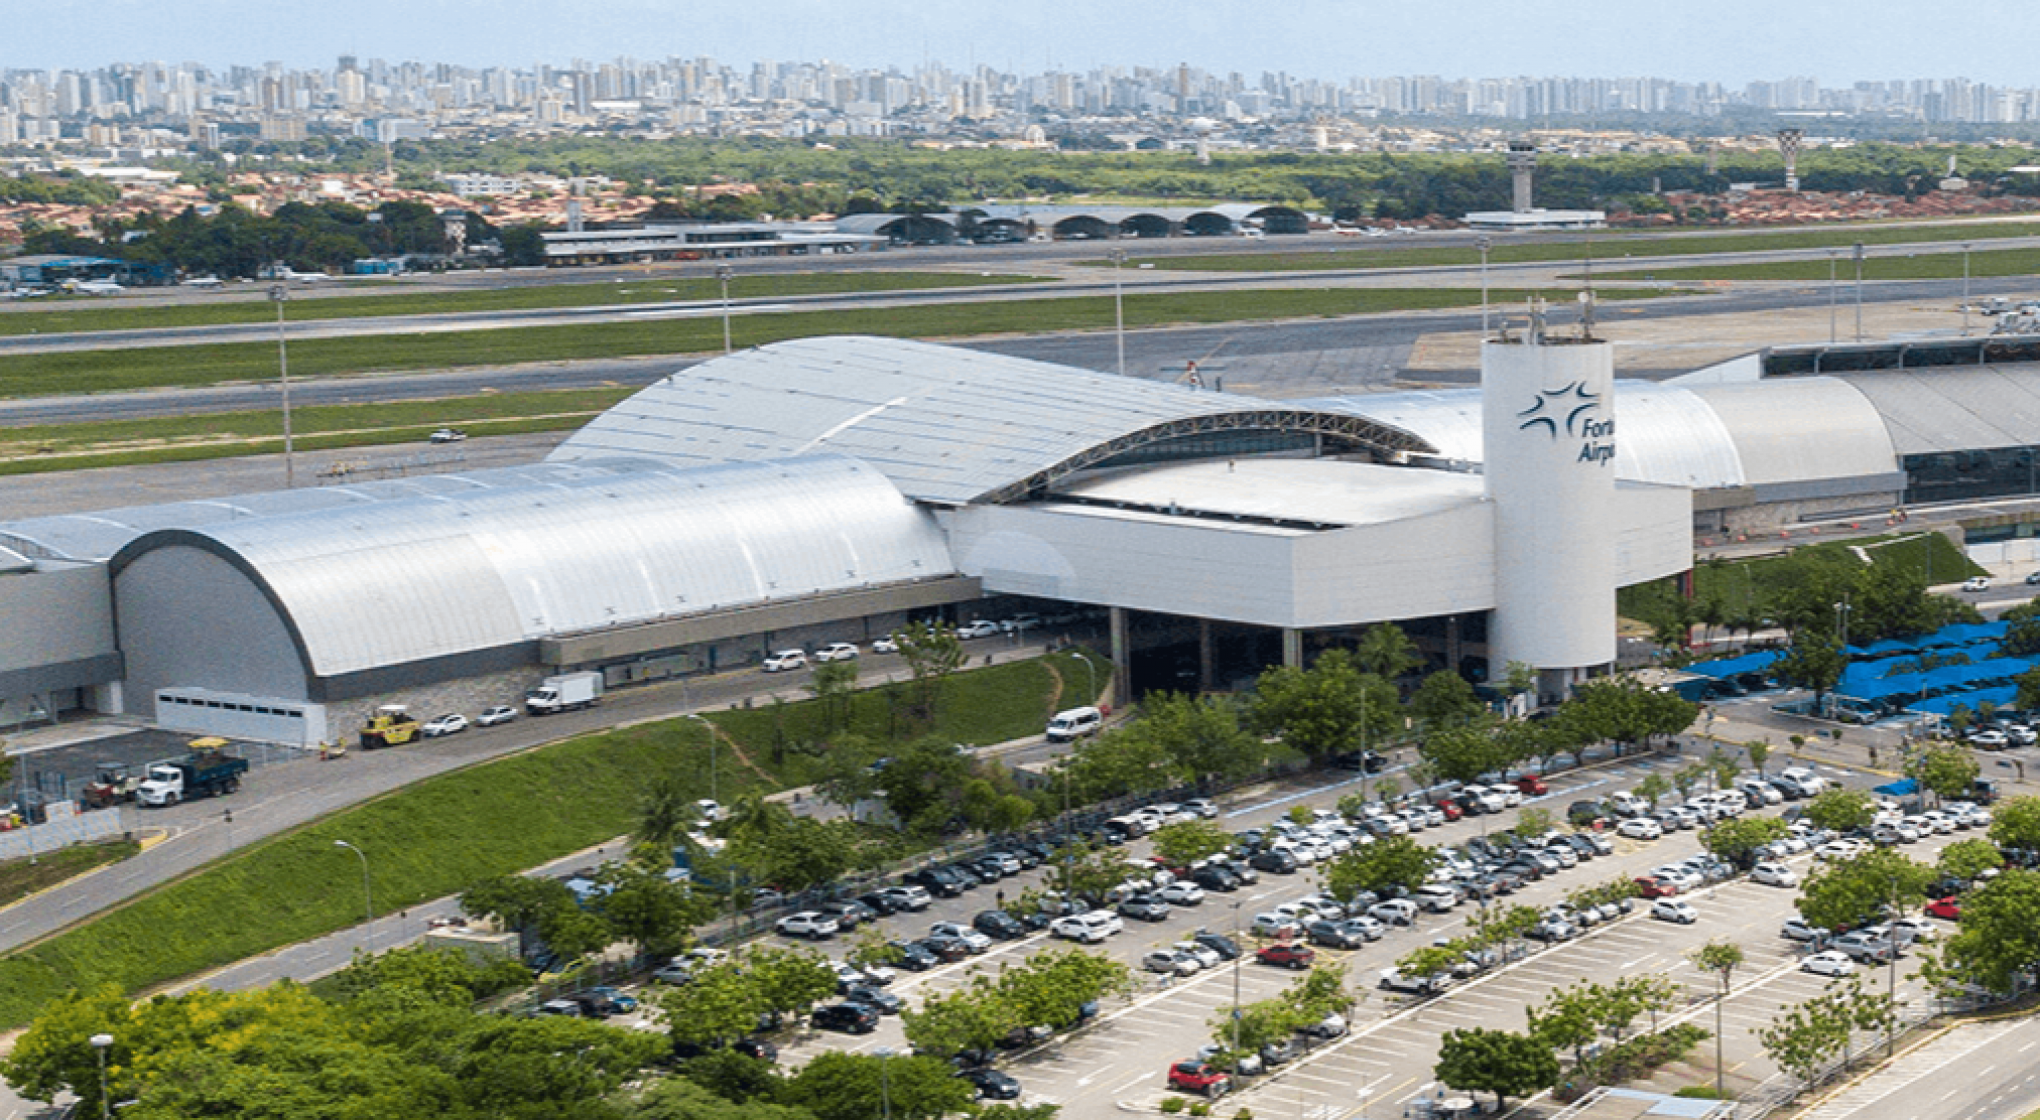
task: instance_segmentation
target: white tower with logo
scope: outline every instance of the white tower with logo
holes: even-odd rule
[[[1591,670],[1614,662],[1616,649],[1615,431],[1612,346],[1587,334],[1563,338],[1544,335],[1539,315],[1528,334],[1483,342],[1482,361],[1485,490],[1495,512],[1497,602],[1488,633],[1491,678],[1499,680],[1509,662],[1520,661],[1539,669],[1540,691],[1561,694]]]

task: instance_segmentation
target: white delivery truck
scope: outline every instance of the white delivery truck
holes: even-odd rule
[[[528,713],[535,716],[580,709],[592,706],[598,702],[603,692],[603,675],[595,670],[551,676],[545,679],[540,686],[528,692],[525,699],[525,707]]]

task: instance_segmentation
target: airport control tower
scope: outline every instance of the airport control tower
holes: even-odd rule
[[[1513,140],[1508,143],[1506,159],[1512,178],[1512,208],[1515,213],[1529,213],[1533,208],[1533,177],[1537,156],[1536,146],[1529,141]]]

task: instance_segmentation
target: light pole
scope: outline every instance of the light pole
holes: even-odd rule
[[[1837,315],[1838,293],[1837,271],[1838,251],[1830,249],[1828,253],[1830,266],[1830,344],[1837,342]]]
[[[1240,922],[1240,912],[1243,900],[1237,900],[1232,903],[1233,919],[1233,937],[1235,949],[1233,975],[1232,1008],[1231,1012],[1233,1065],[1234,1073],[1238,1071],[1241,1057],[1239,1052],[1241,1023],[1240,998],[1241,994],[1241,966],[1244,956],[1242,947],[1244,943]]]
[[[1862,315],[1863,311],[1863,269],[1866,251],[1863,243],[1858,242],[1853,245],[1853,254],[1855,265],[1856,320],[1855,329],[1855,340],[1860,343],[1863,339]]]
[[[275,304],[279,361],[280,390],[286,471],[286,489],[294,488],[294,446],[288,373],[284,307],[288,293],[285,284],[274,284],[268,290],[269,299]]]
[[[1490,328],[1490,313],[1488,271],[1489,254],[1492,244],[1490,237],[1483,235],[1476,238],[1476,247],[1480,255],[1480,275],[1482,322],[1482,339],[1486,341]]]
[[[102,1120],[107,1120],[110,1116],[110,1102],[106,1066],[106,1052],[115,1041],[111,1034],[100,1033],[90,1036],[88,1041],[95,1053],[98,1065],[100,1097],[100,1110]]]
[[[890,1120],[889,1077],[889,1060],[894,1056],[894,1051],[888,1047],[880,1047],[874,1053],[880,1059],[881,1079],[881,1092],[882,1120]]]
[[[1971,264],[1970,259],[1971,243],[1965,242],[1962,246],[1963,253],[1962,328],[1963,337],[1968,337],[1970,330],[1970,290]]]
[[[702,724],[706,733],[711,756],[711,799],[720,809],[718,762],[717,752],[718,748],[715,725],[697,713],[691,711],[683,713],[684,718],[691,719]]]
[[[1073,650],[1073,655],[1078,658],[1087,670],[1087,687],[1086,700],[1087,704],[1095,703],[1098,696],[1095,687],[1095,671],[1088,655],[1084,650]]]
[[[731,310],[729,290],[733,272],[730,266],[718,264],[716,268],[716,276],[720,284],[724,341],[726,354],[733,352],[731,321]]]
[[[365,854],[361,850],[345,840],[335,840],[334,845],[351,851],[359,858],[362,867],[365,911],[367,919],[365,930],[369,953],[372,957],[375,951],[373,925],[374,916],[369,865]]]
[[[1114,248],[1107,253],[1114,266],[1115,329],[1117,356],[1117,372],[1123,378],[1126,373],[1124,332],[1122,267],[1126,259],[1125,250]]]

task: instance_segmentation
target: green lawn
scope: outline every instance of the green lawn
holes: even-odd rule
[[[706,266],[697,266],[687,275],[653,273],[604,283],[534,284],[487,289],[440,291],[415,289],[376,295],[313,295],[296,287],[284,313],[292,321],[704,301],[720,299],[721,289],[714,277],[699,274]],[[275,306],[266,299],[148,305],[123,304],[117,299],[81,297],[0,315],[0,335],[171,328],[275,321]],[[956,272],[739,273],[730,284],[733,300],[806,295],[972,287],[1047,282],[1047,277]],[[225,290],[262,292],[266,285],[232,286]]]
[[[1850,540],[1799,545],[1797,552],[1846,553],[1854,559],[1854,549],[1861,548],[1873,564],[1894,567],[1915,576],[1929,578],[1932,584],[1946,584],[1984,572],[1940,532],[1896,533]],[[1718,599],[1730,617],[1742,615],[1759,618],[1769,615],[1771,598],[1793,578],[1793,570],[1776,556],[1742,561],[1703,562],[1695,567],[1695,603]],[[1620,589],[1617,609],[1622,616],[1655,626],[1673,617],[1673,605],[1678,597],[1676,579],[1667,579]]]
[[[77,845],[38,855],[34,860],[22,859],[0,863],[0,908],[93,869],[131,857],[139,850],[139,845],[129,841]]]
[[[7,475],[280,453],[283,449],[281,411],[265,410],[137,420],[0,428],[0,476]],[[360,405],[318,406],[292,409],[294,442],[298,451],[419,442],[440,426],[457,425],[476,436],[573,429],[636,390],[627,387],[499,394]]]
[[[1654,280],[1763,280],[1828,282],[1831,264],[1825,260],[1807,261],[1779,261],[1740,265],[1696,266],[1651,272]],[[1931,279],[1956,279],[1964,276],[1964,258],[1961,252],[1947,252],[1937,245],[1936,249],[1898,257],[1872,256],[1864,260],[1863,277],[1867,280]],[[1969,254],[1968,267],[1971,277],[2029,276],[2040,272],[2040,248],[1975,251]],[[1856,266],[1848,253],[1843,252],[1835,263],[1833,275],[1842,285],[1854,282]],[[1609,279],[1638,279],[1643,274],[1633,271],[1609,274]]]
[[[1858,242],[1870,245],[1982,242],[1995,238],[2040,236],[2040,221],[1963,227],[1898,225],[1844,230],[1808,229],[1759,233],[1711,234],[1707,233],[1647,234],[1608,230],[1582,242],[1497,244],[1489,253],[1490,264],[1580,261],[1591,255],[1595,267],[1621,267],[1624,258],[1835,247],[1845,249]],[[1128,263],[1163,270],[1234,272],[1278,272],[1478,265],[1481,256],[1471,243],[1447,247],[1396,247],[1393,242],[1375,238],[1330,251],[1315,246],[1308,250],[1129,259]],[[1820,262],[1820,275],[1825,278],[1826,262]],[[1096,265],[1109,268],[1110,262],[1100,260]]]
[[[0,958],[0,1030],[25,1025],[49,999],[75,988],[110,983],[134,993],[351,925],[361,920],[359,865],[334,842],[345,839],[368,855],[378,910],[387,913],[454,892],[481,878],[529,868],[627,833],[648,778],[669,772],[684,775],[701,798],[710,794],[709,755],[699,728],[685,718],[593,734],[435,777],[255,844],[23,951]],[[993,742],[1040,732],[1046,714],[1060,703],[1050,663],[1071,680],[1069,654],[970,671],[953,678],[935,733],[964,742]],[[775,749],[772,725],[805,728],[813,723],[811,700],[772,709],[730,710],[705,717],[727,730],[757,770],[720,751],[720,792],[726,799],[745,788],[777,789],[811,761],[807,741]],[[885,700],[865,698],[861,729],[881,733]],[[773,769],[775,754],[791,758],[784,772]]]
[[[288,350],[292,374],[306,377],[537,362],[712,353],[721,350],[722,324],[712,317],[412,335],[300,340]],[[911,338],[948,338],[1112,328],[1115,304],[1109,296],[1014,300],[860,311],[753,314],[735,320],[735,344],[740,347],[829,334],[864,334]],[[267,342],[18,355],[0,358],[0,396],[11,397],[179,387],[274,379],[277,372],[277,346]],[[1128,327],[1271,320],[1474,306],[1480,296],[1470,288],[1438,289],[1332,289],[1135,294],[1124,299]],[[1603,300],[1657,297],[1661,291],[1603,290]],[[1519,302],[1537,292],[1498,289],[1490,295],[1494,303]]]

